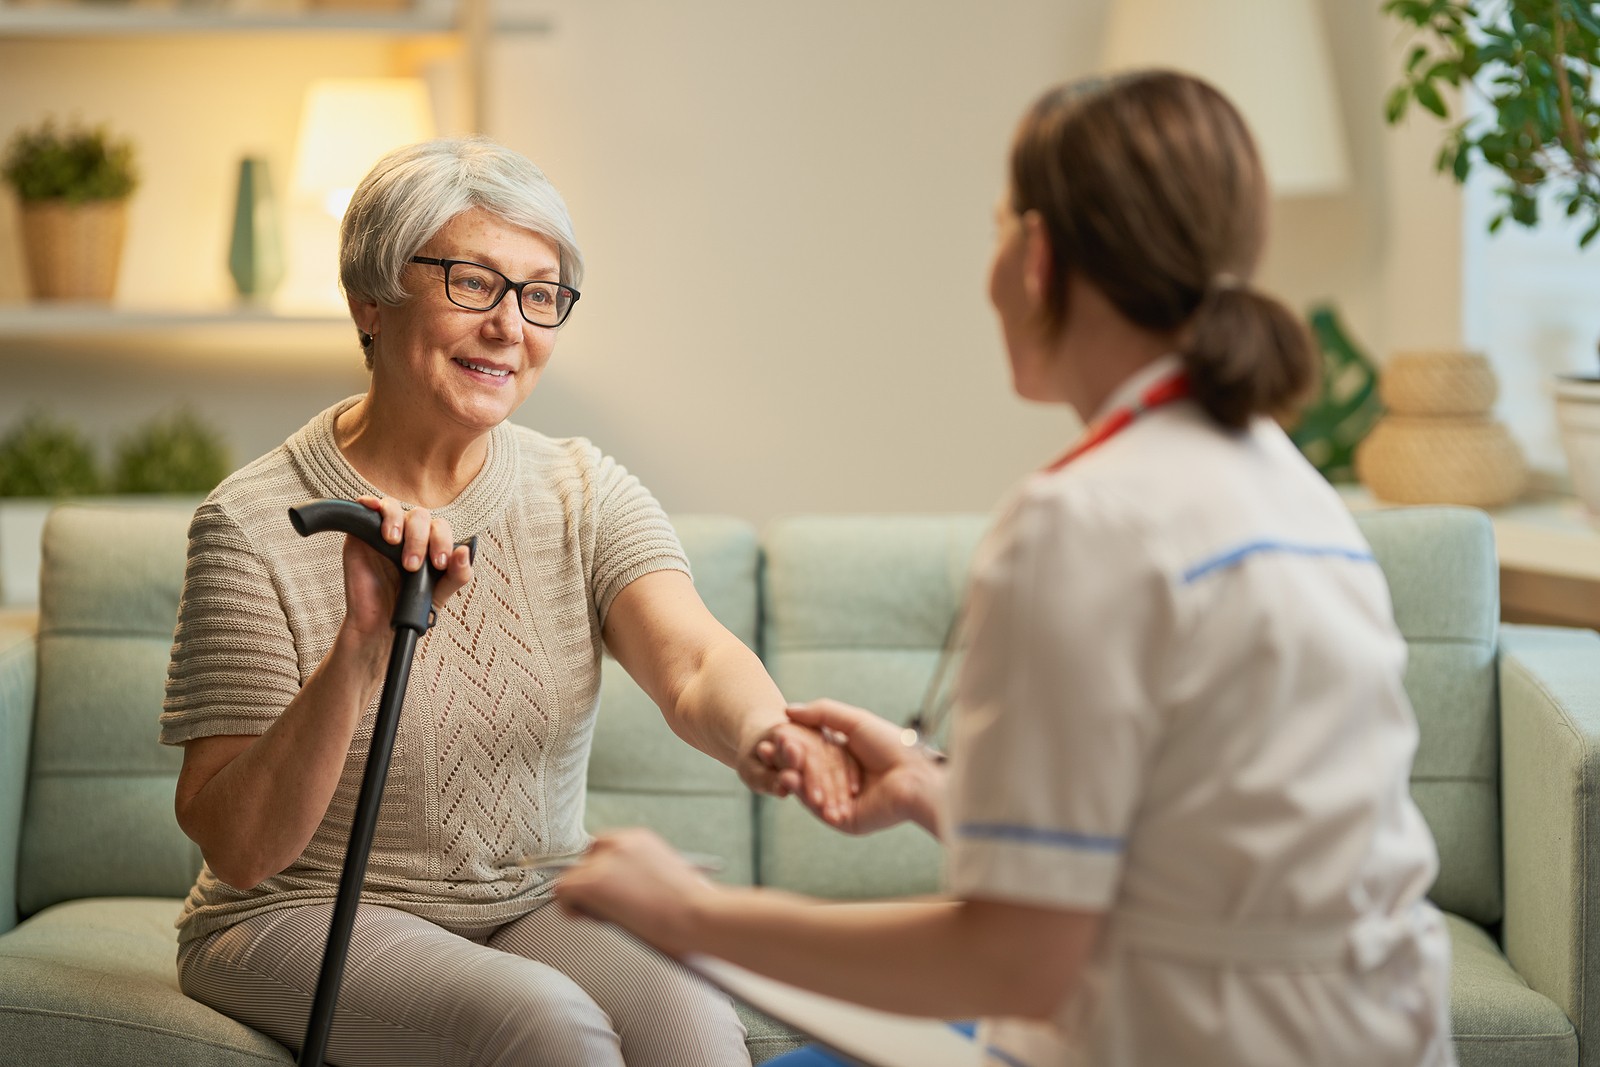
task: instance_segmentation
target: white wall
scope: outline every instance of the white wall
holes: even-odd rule
[[[558,36],[499,48],[495,80],[509,90],[490,119],[495,133],[543,163],[568,196],[591,264],[587,290],[549,379],[524,415],[532,425],[590,434],[629,463],[676,509],[729,508],[758,518],[795,510],[937,510],[986,508],[1019,473],[1053,454],[1075,430],[1071,415],[1029,407],[1010,395],[996,329],[982,294],[994,203],[1002,188],[1004,154],[1016,116],[1045,85],[1095,68],[1106,5],[1013,0],[976,9],[967,3],[816,1],[802,5],[753,5],[735,0],[681,0],[670,5],[598,0],[564,11]],[[1282,204],[1262,277],[1297,307],[1331,300],[1379,360],[1394,346],[1449,346],[1459,339],[1458,194],[1432,171],[1432,127],[1393,132],[1381,125],[1381,101],[1401,49],[1395,34],[1367,5],[1329,4],[1326,12],[1356,176],[1347,194]],[[700,293],[698,314],[683,315],[679,292]]]
[[[583,300],[564,334],[554,367],[518,419],[552,433],[585,433],[639,473],[672,511],[727,511],[759,521],[789,511],[984,510],[1025,470],[1056,453],[1077,429],[1069,413],[1029,406],[1011,396],[998,334],[983,295],[993,204],[1003,188],[1005,148],[1018,113],[1045,86],[1095,67],[1105,0],[1000,0],[982,6],[955,0],[809,0],[804,4],[711,0],[588,0],[529,9],[554,20],[552,35],[502,39],[492,51],[490,131],[541,163],[566,195],[590,264]],[[1396,348],[1459,343],[1459,196],[1430,166],[1436,128],[1385,129],[1380,104],[1403,48],[1371,5],[1324,0],[1355,177],[1347,194],[1281,205],[1262,279],[1299,307],[1330,299],[1377,358]],[[268,73],[288,61],[299,78],[348,41],[234,42],[206,69],[191,74],[164,43],[77,46],[47,67],[16,63],[18,45],[0,45],[0,134],[63,96],[140,134],[150,166],[128,266],[143,294],[150,265],[176,251],[207,258],[219,286],[234,159],[260,133],[285,156],[298,99]],[[111,376],[109,388],[35,366],[0,394],[0,428],[24,403],[42,400],[75,417],[105,419],[187,389],[220,411],[245,452],[259,451],[347,387],[348,363],[325,375],[242,382],[227,371],[141,380],[137,369]],[[358,69],[382,63],[373,45],[357,41],[349,56]],[[20,292],[20,283],[0,261],[0,299]]]

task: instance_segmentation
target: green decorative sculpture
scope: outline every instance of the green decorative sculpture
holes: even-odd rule
[[[1354,450],[1384,412],[1377,390],[1378,373],[1373,364],[1349,338],[1331,307],[1316,307],[1310,314],[1310,326],[1324,357],[1318,396],[1302,410],[1300,419],[1289,431],[1291,439],[1318,471],[1332,483],[1355,482]]]

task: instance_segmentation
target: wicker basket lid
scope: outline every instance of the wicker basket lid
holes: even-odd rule
[[[1456,351],[1409,351],[1394,354],[1380,371],[1379,392],[1385,406],[1392,412],[1402,415],[1480,415],[1489,413],[1497,395],[1497,381],[1488,360],[1482,354]]]

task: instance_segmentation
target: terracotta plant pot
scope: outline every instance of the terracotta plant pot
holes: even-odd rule
[[[34,300],[109,301],[114,294],[126,229],[127,205],[126,199],[72,203],[62,200],[26,201],[21,206],[21,227],[30,288]]]

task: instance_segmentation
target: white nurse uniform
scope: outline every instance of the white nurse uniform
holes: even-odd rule
[[[1438,868],[1434,842],[1407,789],[1418,729],[1402,685],[1406,647],[1394,624],[1385,580],[1349,513],[1273,421],[1260,418],[1239,434],[1219,429],[1192,400],[1157,407],[1064,466],[1029,477],[977,554],[966,616],[969,647],[956,687],[946,836],[949,887],[956,895],[1105,913],[1105,929],[1081,983],[1049,1024],[987,1019],[979,1032],[990,1063],[1015,1067],[1217,1065],[1411,1067],[1453,1064],[1448,1017],[1448,935],[1425,895]],[[1123,385],[1106,409],[1125,408],[1180,368],[1167,357]]]

